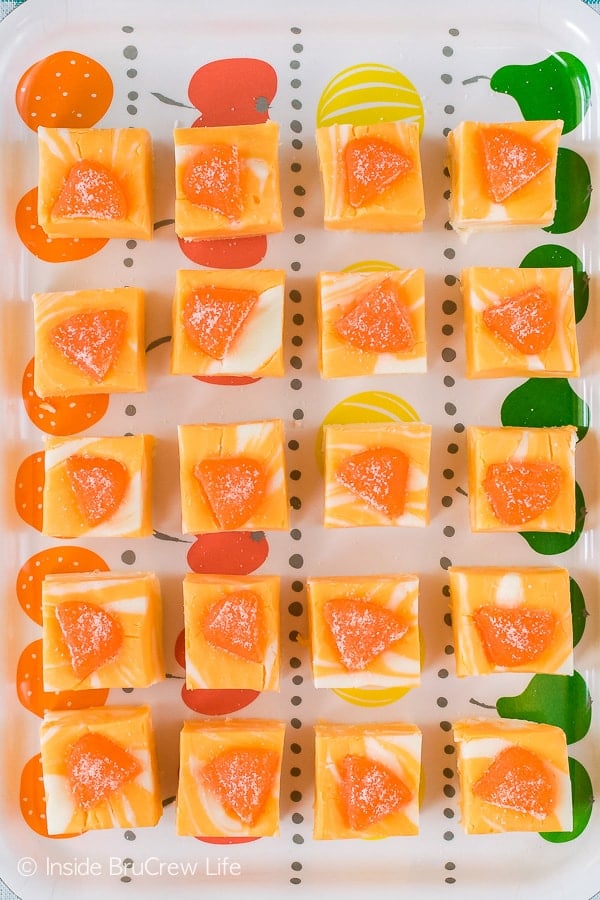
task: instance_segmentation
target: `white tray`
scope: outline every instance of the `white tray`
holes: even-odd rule
[[[0,875],[22,898],[133,895],[138,896],[209,896],[259,898],[284,896],[358,898],[371,891],[393,898],[564,898],[586,900],[600,887],[599,810],[577,839],[553,844],[536,835],[464,836],[460,827],[449,721],[470,714],[493,716],[496,698],[520,694],[531,680],[527,675],[457,681],[454,672],[445,588],[447,564],[567,565],[583,592],[589,615],[574,659],[593,699],[598,694],[598,354],[599,190],[593,192],[588,215],[575,230],[555,235],[539,230],[474,237],[465,245],[446,226],[445,131],[464,119],[508,120],[522,117],[513,97],[491,90],[488,77],[506,64],[540,62],[553,51],[568,51],[583,60],[591,79],[592,104],[582,122],[560,142],[585,158],[595,187],[600,181],[600,20],[577,0],[393,3],[389,0],[317,4],[233,0],[219,4],[182,0],[169,4],[153,0],[30,0],[0,27],[0,146],[2,278],[0,282],[3,352],[0,422],[5,493],[0,528],[3,551],[1,631],[6,636],[0,663],[4,693],[0,750]],[[91,833],[67,840],[41,838],[25,823],[18,805],[22,766],[39,751],[38,720],[15,697],[15,672],[21,651],[41,634],[15,601],[17,568],[35,551],[61,543],[43,538],[14,512],[13,490],[18,464],[42,446],[43,433],[25,416],[20,379],[32,352],[30,297],[33,291],[136,284],[148,291],[149,386],[148,394],[111,398],[108,412],[89,433],[151,432],[157,436],[155,528],[176,540],[82,541],[115,568],[156,569],[164,585],[168,672],[181,676],[172,648],[182,625],[180,584],[190,544],[180,534],[175,428],[178,423],[280,416],[298,449],[287,452],[290,493],[302,503],[292,514],[294,533],[269,535],[270,553],[261,571],[282,575],[283,686],[280,695],[261,698],[235,715],[270,715],[289,722],[282,786],[281,837],[225,847],[175,836],[173,802],[156,829]],[[167,375],[171,298],[176,268],[193,267],[174,239],[171,129],[195,120],[186,92],[192,73],[213,59],[251,56],[269,62],[279,78],[268,116],[280,123],[285,232],[269,239],[263,265],[287,270],[286,378],[235,389]],[[539,554],[519,535],[471,535],[467,517],[465,424],[499,424],[502,401],[521,381],[465,381],[460,295],[455,279],[466,264],[517,266],[534,246],[560,244],[579,255],[592,281],[589,307],[578,328],[583,372],[572,386],[590,407],[590,431],[577,448],[577,478],[588,508],[583,534],[570,550],[551,556]],[[158,230],[152,244],[112,241],[99,253],[77,262],[45,263],[25,250],[15,232],[14,215],[19,198],[36,183],[36,138],[15,111],[16,81],[30,64],[58,50],[78,51],[100,61],[114,81],[114,98],[99,126],[145,125],[156,141]],[[422,235],[376,236],[324,232],[314,139],[318,99],[333,75],[360,62],[396,67],[416,85],[426,111],[422,145],[428,218]],[[423,684],[393,704],[366,708],[312,687],[307,647],[289,634],[307,635],[303,593],[292,585],[310,575],[418,571],[422,580]],[[322,528],[322,483],[315,450],[322,418],[342,399],[366,390],[396,394],[434,427],[430,526],[422,529],[349,529],[325,534]],[[381,841],[312,841],[313,724],[319,717],[338,721],[409,720],[422,727],[424,786],[419,837]],[[316,367],[315,274],[369,259],[426,268],[429,366],[427,375],[321,381]],[[181,680],[171,679],[147,691],[112,691],[108,702],[150,702],[156,725],[164,799],[176,792],[178,731],[184,718],[197,716],[180,699]],[[600,778],[599,725],[595,717],[587,734],[570,746],[570,755],[585,767],[597,791]]]

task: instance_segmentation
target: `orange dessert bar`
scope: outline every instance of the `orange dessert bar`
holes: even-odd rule
[[[46,712],[41,729],[41,755],[46,808],[47,831],[51,835],[76,835],[89,830],[156,826],[162,814],[162,806],[158,783],[158,775],[150,708],[146,706],[131,707],[112,706],[75,710]]]
[[[577,432],[573,426],[525,428],[513,427],[471,427],[467,429],[470,523],[473,532],[498,531],[544,531],[570,533],[575,529],[575,451]]]
[[[572,805],[567,746],[565,732],[553,725],[507,719],[490,720],[480,719],[464,719],[454,723],[460,791],[461,822],[466,834],[485,834],[507,832],[559,832],[572,830]]]
[[[425,295],[424,272],[421,268],[383,272],[320,272],[317,279],[319,342],[319,362],[321,375],[326,378],[382,374],[421,373],[426,372]]]
[[[400,723],[352,725],[326,723],[315,725],[315,789],[313,837],[317,840],[356,838],[370,839],[419,834],[419,791],[421,771],[421,732],[416,725]]]
[[[285,729],[284,722],[261,719],[207,719],[184,722],[180,740],[180,763],[176,818],[177,835],[213,837],[254,837],[275,836],[279,835],[279,809],[280,777]]]
[[[50,536],[66,538],[84,536],[146,537],[152,534],[151,508],[152,452],[155,439],[149,435],[129,435],[114,437],[82,437],[70,438],[46,437],[45,478],[43,493],[43,533]]]
[[[278,232],[283,229],[279,177],[279,126],[274,122],[268,121],[258,124],[212,126],[197,128],[176,128],[174,132],[175,160],[175,232],[181,238],[214,238],[250,236]]]
[[[215,270],[178,270],[173,310],[171,373],[176,374],[209,376],[228,375],[262,377],[284,375],[284,368],[282,343],[285,275],[284,270],[232,269]]]
[[[348,229],[385,232],[421,232],[425,214],[424,197],[419,144],[419,126],[417,122],[397,121],[361,125],[339,124],[317,128],[316,135],[324,204],[324,224],[326,229]]]
[[[41,398],[49,397],[122,392],[138,392],[146,390],[146,375],[144,345],[144,294],[142,290],[132,287],[103,290],[83,290],[33,294],[34,324],[34,389]]]
[[[416,575],[354,576],[343,576],[308,578],[307,589],[314,683],[316,688],[335,688],[368,686],[385,687],[414,687],[420,683],[420,652],[418,618],[419,579]]]
[[[531,567],[517,568],[452,566],[449,570],[451,606],[457,676],[480,675],[506,671],[563,674],[573,674],[573,635],[569,575],[566,569],[558,567]]]
[[[81,129],[38,127],[39,162],[38,222],[50,238],[124,238],[150,240],[153,235],[152,190],[152,146],[150,134],[142,128],[99,129],[89,128]]]

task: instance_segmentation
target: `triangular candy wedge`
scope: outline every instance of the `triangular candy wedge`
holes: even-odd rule
[[[409,464],[409,458],[400,450],[388,447],[376,447],[362,451],[347,458],[337,470],[335,474],[337,480],[356,496],[391,519],[402,516],[405,506]]]
[[[351,598],[333,598],[324,605],[323,614],[332,635],[342,662],[349,671],[363,671],[375,659],[395,642],[404,637],[408,630],[408,623],[387,608],[371,601],[358,600]]]
[[[88,311],[76,314],[64,320],[52,329],[49,336],[51,344],[62,353],[64,357],[94,381],[101,383],[117,359],[124,344],[128,317],[124,311],[112,309]]]
[[[267,479],[264,467],[256,460],[244,457],[206,458],[194,467],[194,475],[202,488],[217,524],[226,531],[242,527],[253,515],[266,497]]]
[[[515,745],[502,750],[495,758],[490,766],[473,786],[474,795],[494,805],[530,815],[537,819],[542,820],[550,814],[556,803],[556,781],[554,775],[538,755],[523,747]]]
[[[272,750],[260,749],[231,749],[221,753],[205,765],[200,772],[201,781],[217,798],[222,806],[246,825],[253,826],[261,816],[274,789],[280,763],[279,754]]]
[[[250,290],[221,288],[211,286],[196,291],[184,302],[183,319],[185,331],[190,340],[206,354],[215,359],[220,360],[224,358],[258,300],[258,293]]]
[[[483,487],[496,518],[508,525],[522,525],[536,518],[550,508],[559,495],[563,481],[563,473],[559,464],[547,462],[519,462],[510,461],[490,465],[483,482]]]
[[[127,202],[125,194],[119,182],[110,169],[100,163],[89,160],[82,160],[72,166],[57,198],[52,210],[53,217],[102,219],[103,220],[123,220],[127,214]]]
[[[334,327],[339,336],[353,346],[361,350],[376,353],[394,353],[413,350],[415,340],[409,308],[401,301],[397,286],[387,278],[362,298],[346,313],[335,322]]]
[[[413,160],[405,154],[395,145],[378,137],[365,135],[348,141],[344,149],[344,158],[349,204],[354,207],[360,207],[374,203],[390,186],[394,184],[413,168]]]
[[[555,614],[550,610],[540,608],[518,607],[511,608],[495,606],[485,606],[473,612],[473,620],[482,642],[485,654],[491,664],[504,667],[518,666],[531,662],[541,655],[551,644],[556,626]]]
[[[223,144],[200,146],[184,168],[182,185],[184,194],[191,203],[220,214],[230,219],[238,218],[243,208],[243,201],[240,177],[240,162],[237,147]]]
[[[65,463],[67,476],[78,506],[87,523],[92,526],[109,519],[119,508],[125,496],[130,480],[128,471],[124,465],[117,460],[101,457],[74,456],[68,458]]]
[[[84,679],[117,656],[122,646],[124,634],[121,623],[115,616],[98,606],[82,601],[73,600],[57,604],[55,612],[58,623],[68,649],[73,669],[78,678]]]
[[[554,307],[546,293],[537,287],[492,305],[488,306],[483,312],[482,317],[485,324],[492,333],[501,338],[521,353],[528,355],[539,354],[549,346],[554,336],[556,329]]]
[[[71,746],[67,759],[67,769],[70,788],[77,806],[84,810],[90,810],[99,803],[117,792],[126,784],[130,782],[142,772],[141,762],[123,747],[99,732],[87,732]]]
[[[241,590],[229,593],[210,606],[202,622],[202,631],[207,641],[213,646],[252,662],[261,663],[264,653],[264,627],[262,603],[260,596],[251,590]]]
[[[484,167],[484,175],[490,197],[497,203],[502,203],[537,176],[550,165],[551,160],[543,146],[524,135],[507,128],[490,126],[480,130]]]
[[[340,778],[340,795],[345,816],[349,826],[356,831],[361,831],[378,822],[390,814],[398,812],[410,802],[412,795],[410,790],[401,778],[378,761],[357,754],[347,754],[338,767]]]

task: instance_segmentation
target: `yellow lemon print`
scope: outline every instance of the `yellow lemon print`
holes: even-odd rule
[[[377,272],[399,270],[399,267],[386,261],[380,260],[364,260],[349,265],[343,268],[341,271],[346,272],[354,272],[358,273],[369,272]]]
[[[424,127],[424,112],[421,98],[412,82],[402,73],[391,66],[375,63],[360,63],[342,70],[329,81],[320,98],[317,109],[317,127],[345,124],[365,125],[385,121],[405,120],[418,122],[421,135]]]
[[[413,689],[411,685],[406,687],[382,688],[371,687],[355,688],[332,689],[333,693],[343,700],[354,705],[365,707],[379,707],[389,705],[400,699]],[[419,628],[421,666],[422,666],[425,651],[422,632]]]

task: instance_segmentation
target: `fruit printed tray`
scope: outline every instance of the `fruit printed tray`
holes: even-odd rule
[[[600,146],[599,19],[578,0],[563,0],[400,4],[351,0],[318,8],[259,0],[250,8],[239,0],[213,7],[184,0],[167,9],[160,1],[30,0],[2,24],[0,127],[3,271],[0,287],[3,345],[0,461],[7,491],[2,505],[3,689],[0,794],[0,876],[21,897],[163,896],[288,897],[358,898],[375,889],[381,897],[589,898],[600,886],[599,810],[591,802],[600,782],[599,726],[591,711],[598,689],[598,311]],[[156,571],[163,591],[167,680],[150,688],[45,698],[41,686],[40,582],[45,572],[96,569]],[[156,828],[89,832],[75,838],[46,837],[38,733],[44,706],[58,703],[76,708],[90,703],[150,705],[157,737],[163,816]],[[456,678],[449,605],[448,567],[496,564],[506,566],[564,565],[570,573],[575,669],[573,676],[507,674]],[[37,128],[39,124],[91,127],[143,126],[153,136],[155,164],[154,240],[47,240],[36,220]],[[452,722],[467,716],[521,718],[560,725],[567,735],[574,809],[573,831],[564,833],[466,836],[461,827]],[[460,277],[462,268],[474,266],[573,267],[581,376],[576,378],[466,380]],[[179,733],[183,722],[207,716],[270,717],[287,723],[281,791],[280,837],[220,842],[175,836]],[[418,574],[422,683],[411,689],[314,689],[311,673],[305,586],[312,575]],[[313,840],[314,725],[318,723],[413,722],[424,734],[419,836],[372,841]],[[218,381],[169,374],[171,308],[177,269],[265,267],[285,270],[285,377]],[[268,121],[279,122],[284,232],[240,241],[179,241],[174,234],[173,128]],[[146,291],[147,392],[42,403],[32,388],[32,293],[128,285]],[[563,118],[557,172],[557,210],[553,226],[459,237],[448,224],[447,132],[464,120],[504,121]],[[289,531],[182,535],[178,477],[177,425],[272,418],[283,420],[291,520]],[[82,433],[93,436],[147,433],[156,436],[153,537],[59,541],[40,535],[44,436]],[[469,530],[466,431],[469,425],[563,426],[576,426],[577,525],[573,533],[474,534]],[[281,576],[282,685],[279,693],[185,690],[182,663],[182,580],[187,571]],[[422,234],[325,232],[315,139],[317,125],[398,118],[420,122],[426,215]],[[319,271],[377,271],[396,267],[425,269],[427,373],[320,379],[317,353],[316,280]],[[413,421],[432,426],[430,522],[426,528],[323,528],[322,425]]]

